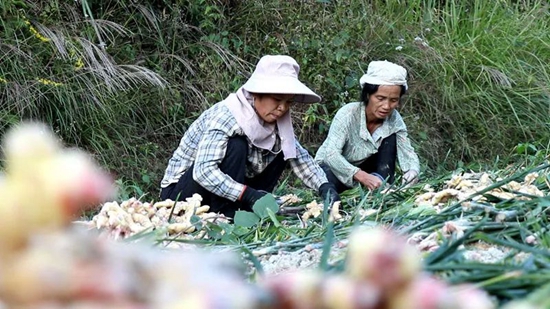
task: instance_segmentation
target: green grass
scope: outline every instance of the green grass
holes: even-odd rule
[[[67,145],[84,148],[93,153],[102,165],[113,173],[115,177],[136,183],[132,184],[156,195],[158,183],[170,155],[179,138],[198,112],[208,107],[209,79],[216,80],[216,74],[209,68],[224,66],[239,69],[243,62],[216,43],[201,40],[203,32],[182,20],[177,7],[159,8],[147,3],[143,4],[122,1],[103,5],[92,1],[73,2],[43,1],[27,5],[17,1],[5,1],[0,8],[0,31],[4,39],[0,43],[0,78],[0,95],[3,103],[0,132],[23,119],[34,119],[48,123]]]
[[[298,3],[278,0],[225,2],[213,0],[183,1],[171,4],[156,1],[80,2],[40,1],[30,4],[9,0],[0,5],[0,30],[4,38],[0,44],[0,92],[3,102],[0,132],[23,119],[37,119],[47,122],[61,135],[67,144],[82,147],[96,154],[101,163],[116,175],[154,195],[168,159],[185,129],[202,111],[242,85],[259,57],[265,54],[284,53],[295,57],[301,65],[301,79],[323,96],[324,103],[294,107],[294,121],[298,138],[313,153],[325,137],[332,117],[339,107],[359,98],[358,80],[370,60],[385,59],[404,65],[409,71],[410,90],[400,109],[427,172],[435,174],[471,163],[492,164],[498,155],[500,167],[507,163],[508,150],[520,143],[532,143],[541,149],[547,147],[550,73],[548,62],[549,57],[548,9],[544,1],[378,1],[302,1]],[[148,174],[149,182],[141,181]]]

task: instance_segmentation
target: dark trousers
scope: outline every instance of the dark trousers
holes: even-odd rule
[[[397,154],[396,135],[392,134],[383,140],[379,148],[377,153],[370,156],[358,166],[360,169],[370,174],[375,173],[379,174],[382,178],[386,179],[388,183],[393,184],[395,177],[395,170]],[[325,173],[329,182],[333,183],[336,187],[337,192],[340,193],[351,188],[345,185],[337,178],[329,167],[323,163],[321,166]]]
[[[219,165],[219,169],[234,180],[257,190],[263,190],[269,192],[273,191],[287,163],[283,158],[283,152],[279,153],[276,157],[266,168],[263,172],[252,178],[246,178],[246,167],[248,155],[248,142],[245,136],[237,136],[229,138],[225,157]],[[235,210],[251,210],[249,205],[244,205],[239,201],[234,202],[219,196],[207,190],[199,184],[193,179],[193,175],[194,163],[182,176],[177,183],[172,184],[161,190],[161,200],[169,199],[182,201],[196,193],[201,195],[203,199],[202,205],[210,205],[210,212],[219,212],[229,217],[234,217]]]

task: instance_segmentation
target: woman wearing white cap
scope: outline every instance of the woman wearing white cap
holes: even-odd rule
[[[203,198],[203,204],[209,205],[214,212],[220,212],[233,218],[236,209],[248,210],[262,196],[273,190],[288,162],[296,175],[308,186],[317,190],[323,199],[328,197],[331,202],[339,200],[334,185],[328,181],[325,173],[295,138],[289,109],[294,102],[305,103],[319,102],[321,98],[298,80],[299,66],[294,59],[288,56],[277,55],[262,57],[248,81],[237,91],[204,112],[187,130],[170,160],[161,184],[161,199],[183,200],[198,192]]]
[[[380,187],[383,182],[394,183],[396,160],[398,160],[401,168],[404,172],[403,181],[410,183],[418,181],[419,167],[419,161],[407,135],[407,128],[401,116],[395,108],[399,105],[400,100],[407,90],[406,69],[396,64],[386,61],[372,61],[369,65],[366,74],[361,77],[360,82],[362,87],[361,102],[348,103],[340,109],[335,116],[326,139],[318,151],[315,159],[325,171],[330,182],[336,186],[338,193],[348,189],[359,183],[372,190]]]

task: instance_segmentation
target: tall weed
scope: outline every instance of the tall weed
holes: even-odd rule
[[[0,132],[23,119],[33,119],[46,122],[69,144],[85,148],[94,153],[106,168],[110,169],[117,178],[136,179],[136,184],[154,192],[169,156],[185,128],[196,114],[208,106],[207,93],[217,87],[206,84],[206,76],[213,77],[211,67],[230,66],[240,67],[242,63],[221,46],[203,39],[203,32],[182,18],[182,7],[165,4],[159,7],[156,1],[136,3],[132,1],[105,2],[83,0],[78,2],[52,1],[35,1],[30,4],[9,0],[0,6],[2,39],[0,47],[0,100],[3,106],[0,115]],[[144,175],[153,175],[154,179],[144,183],[139,179]]]

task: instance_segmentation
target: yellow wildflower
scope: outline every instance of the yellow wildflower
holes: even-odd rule
[[[83,58],[78,58],[76,62],[75,63],[74,68],[75,66],[75,70],[78,70],[82,68],[83,66],[84,68],[84,63],[82,59]]]
[[[0,83],[7,83],[7,80],[1,77],[0,78]]]
[[[29,31],[37,38],[41,41],[44,42],[49,42],[50,40],[50,39],[44,36],[37,31],[28,20],[25,20],[25,25],[26,23],[29,27]]]
[[[84,67],[84,63],[82,59],[82,57],[78,57],[74,64],[75,71],[76,70],[78,70]],[[72,59],[76,58],[76,53],[74,49],[70,49],[69,52],[69,54],[71,58]]]
[[[38,78],[37,81],[42,84],[47,85],[51,85],[57,87],[57,86],[61,86],[64,84],[62,83],[56,82],[48,79],[42,78]]]

